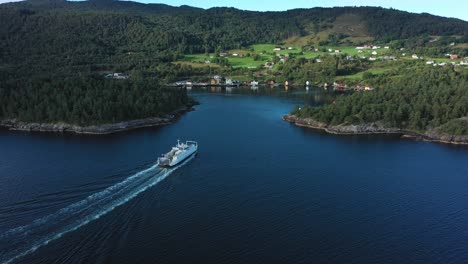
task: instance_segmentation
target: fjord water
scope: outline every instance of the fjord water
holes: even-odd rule
[[[468,148],[405,140],[389,136],[335,136],[297,127],[282,121],[280,117],[302,102],[318,103],[330,96],[314,90],[309,93],[262,90],[241,90],[210,89],[190,92],[201,104],[174,124],[160,128],[149,128],[108,136],[88,136],[45,134],[0,131],[0,260],[22,263],[396,263],[463,263],[468,255]],[[168,150],[179,138],[197,140],[200,146],[198,155],[176,170],[164,171],[154,166],[158,155]]]

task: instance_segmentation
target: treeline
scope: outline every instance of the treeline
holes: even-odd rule
[[[317,120],[334,125],[341,124],[355,124],[375,122],[382,122],[389,127],[395,127],[419,131],[424,131],[428,129],[441,127],[445,131],[455,134],[463,134],[466,130],[466,122],[453,121],[468,115],[468,75],[466,71],[450,67],[442,68],[434,68],[430,67],[414,71],[398,78],[389,76],[387,81],[382,87],[370,92],[357,92],[349,96],[342,96],[337,99],[335,104],[331,104],[318,108],[309,107],[297,108],[293,113],[301,117],[311,117]]]
[[[173,88],[169,89],[160,86],[153,81],[108,80],[90,76],[62,79],[53,79],[5,81],[0,81],[0,119],[15,119],[27,122],[64,122],[79,125],[101,124],[142,118],[163,116],[189,103],[189,99],[185,90]]]

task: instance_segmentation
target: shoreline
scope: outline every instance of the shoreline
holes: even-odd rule
[[[323,131],[330,134],[339,135],[398,135],[402,138],[447,144],[458,145],[468,145],[468,136],[457,136],[445,134],[441,134],[433,131],[428,131],[423,134],[398,128],[388,128],[378,123],[373,123],[358,125],[340,125],[334,126],[308,118],[299,118],[293,115],[289,114],[282,117],[282,119],[297,126],[310,128]]]
[[[85,135],[106,135],[143,128],[148,127],[162,126],[171,124],[184,114],[191,111],[194,111],[193,105],[182,107],[172,112],[168,115],[164,117],[155,117],[131,120],[114,123],[108,123],[99,125],[81,126],[61,122],[57,123],[45,123],[25,122],[12,119],[0,121],[0,127],[5,128],[10,131],[41,132],[64,133],[71,133]]]

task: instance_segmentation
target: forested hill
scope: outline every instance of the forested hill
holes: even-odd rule
[[[123,65],[124,70],[132,68],[134,64],[149,60],[155,60],[167,62],[185,54],[210,52],[229,49],[244,48],[256,43],[276,43],[297,38],[312,36],[315,40],[337,42],[349,38],[356,42],[361,38],[365,43],[370,36],[376,41],[403,40],[432,35],[443,36],[468,36],[468,22],[425,14],[414,14],[396,10],[373,7],[352,7],[299,9],[281,12],[260,12],[244,11],[232,8],[214,8],[206,10],[184,6],[180,7],[171,7],[165,5],[106,0],[94,0],[82,2],[71,2],[60,0],[30,0],[23,2],[4,4],[0,6],[0,75],[6,71],[27,73],[32,70],[49,72],[50,68],[63,70],[68,67],[85,66],[90,70],[107,65]]]
[[[176,7],[164,4],[145,4],[137,2],[125,1],[103,0],[77,1],[53,0],[29,0],[15,3],[10,3],[4,4],[7,6],[38,10],[59,10],[82,11],[104,11],[119,12],[137,15],[144,15],[167,14],[201,11],[204,9],[183,5],[185,6]]]

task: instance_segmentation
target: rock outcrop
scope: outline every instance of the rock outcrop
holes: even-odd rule
[[[156,117],[118,122],[119,123],[97,125],[85,126],[81,126],[64,123],[32,123],[24,122],[13,119],[0,121],[0,127],[6,127],[10,130],[27,131],[50,132],[70,132],[80,134],[90,134],[99,135],[110,134],[144,127],[159,126],[170,124],[184,113],[193,110],[192,106],[188,106],[177,110],[165,117]]]
[[[396,134],[406,138],[452,144],[459,144],[468,145],[468,135],[460,135],[460,136],[441,133],[435,130],[429,130],[422,134],[398,128],[389,128],[378,122],[355,125],[347,124],[335,125],[331,125],[308,118],[300,118],[294,115],[284,115],[283,120],[299,126],[322,130],[332,134],[353,135],[378,134]]]

